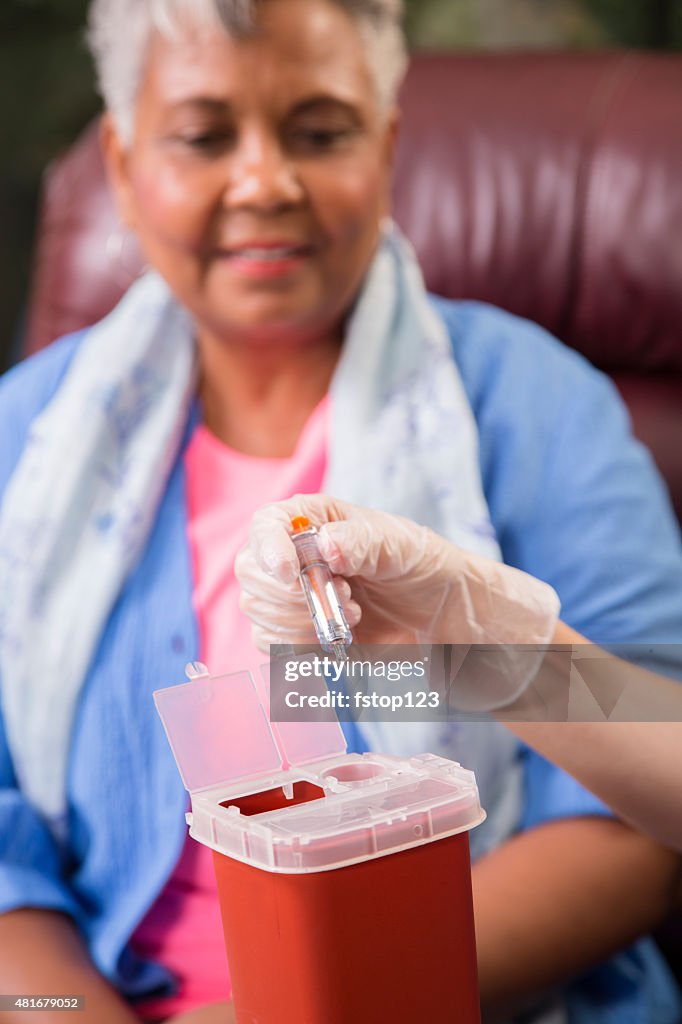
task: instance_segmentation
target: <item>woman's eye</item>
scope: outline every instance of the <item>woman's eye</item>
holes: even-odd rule
[[[230,144],[232,140],[232,133],[225,131],[200,132],[183,134],[176,137],[176,141],[192,150],[203,153],[208,153],[215,150],[219,150],[224,148]]]
[[[300,146],[322,151],[331,149],[344,143],[355,133],[352,128],[323,128],[304,128],[296,129],[293,133],[294,142]]]

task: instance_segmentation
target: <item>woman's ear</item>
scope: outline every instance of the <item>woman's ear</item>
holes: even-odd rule
[[[382,208],[382,217],[389,216],[392,205],[392,191],[395,156],[401,121],[401,111],[395,106],[388,116],[384,130],[383,146],[384,150],[384,158],[383,163],[386,170],[384,193]]]
[[[394,107],[389,116],[386,127],[386,135],[385,139],[386,153],[386,160],[391,172],[393,172],[395,159],[395,155],[402,119],[402,113],[398,107]]]
[[[133,231],[135,227],[135,216],[132,190],[130,185],[129,166],[129,148],[123,143],[111,113],[105,113],[102,117],[100,123],[100,143],[103,155],[108,179],[113,192],[117,208],[122,222]]]

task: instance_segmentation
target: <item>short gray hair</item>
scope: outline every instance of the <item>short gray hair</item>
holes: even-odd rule
[[[146,50],[151,33],[155,30],[172,39],[180,38],[183,27],[220,28],[237,37],[246,36],[254,31],[256,7],[261,0],[93,0],[89,11],[87,39],[95,62],[100,92],[124,141],[130,141],[133,129],[135,99],[142,79]],[[402,27],[403,0],[329,0],[346,11],[357,25],[365,44],[368,62],[382,109],[391,109],[407,66],[406,42]]]

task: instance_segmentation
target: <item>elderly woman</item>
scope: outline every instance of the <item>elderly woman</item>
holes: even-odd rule
[[[593,641],[675,641],[681,634],[682,555],[668,506],[649,460],[630,437],[622,409],[605,381],[536,328],[495,310],[428,298],[408,245],[387,218],[391,160],[398,120],[394,99],[405,63],[397,0],[94,0],[90,34],[107,108],[102,140],[122,216],[137,237],[151,268],[103,323],[61,342],[6,376],[0,388],[2,512],[0,516],[0,664],[4,721],[0,834],[1,983],[4,991],[85,993],[93,1021],[225,1020],[230,989],[210,859],[184,835],[185,796],[151,699],[152,689],[181,679],[184,663],[199,656],[216,673],[260,666],[240,607],[233,563],[256,507],[301,492],[322,491],[419,521],[471,553],[511,563],[552,585],[562,600],[564,620]],[[356,748],[449,753],[476,771],[489,820],[474,836],[474,881],[483,1007],[529,1020],[673,1023],[678,1010],[675,988],[648,940],[629,945],[664,916],[678,867],[673,854],[607,816],[603,806],[496,726],[380,727],[352,734]]]

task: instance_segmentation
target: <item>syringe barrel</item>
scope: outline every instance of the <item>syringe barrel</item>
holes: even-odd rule
[[[323,649],[333,653],[334,649],[331,645],[342,642],[348,647],[352,642],[352,634],[345,617],[333,580],[332,573],[320,553],[317,541],[317,531],[312,527],[302,532],[292,534],[292,539],[297,551],[301,573],[300,579],[319,642]]]

